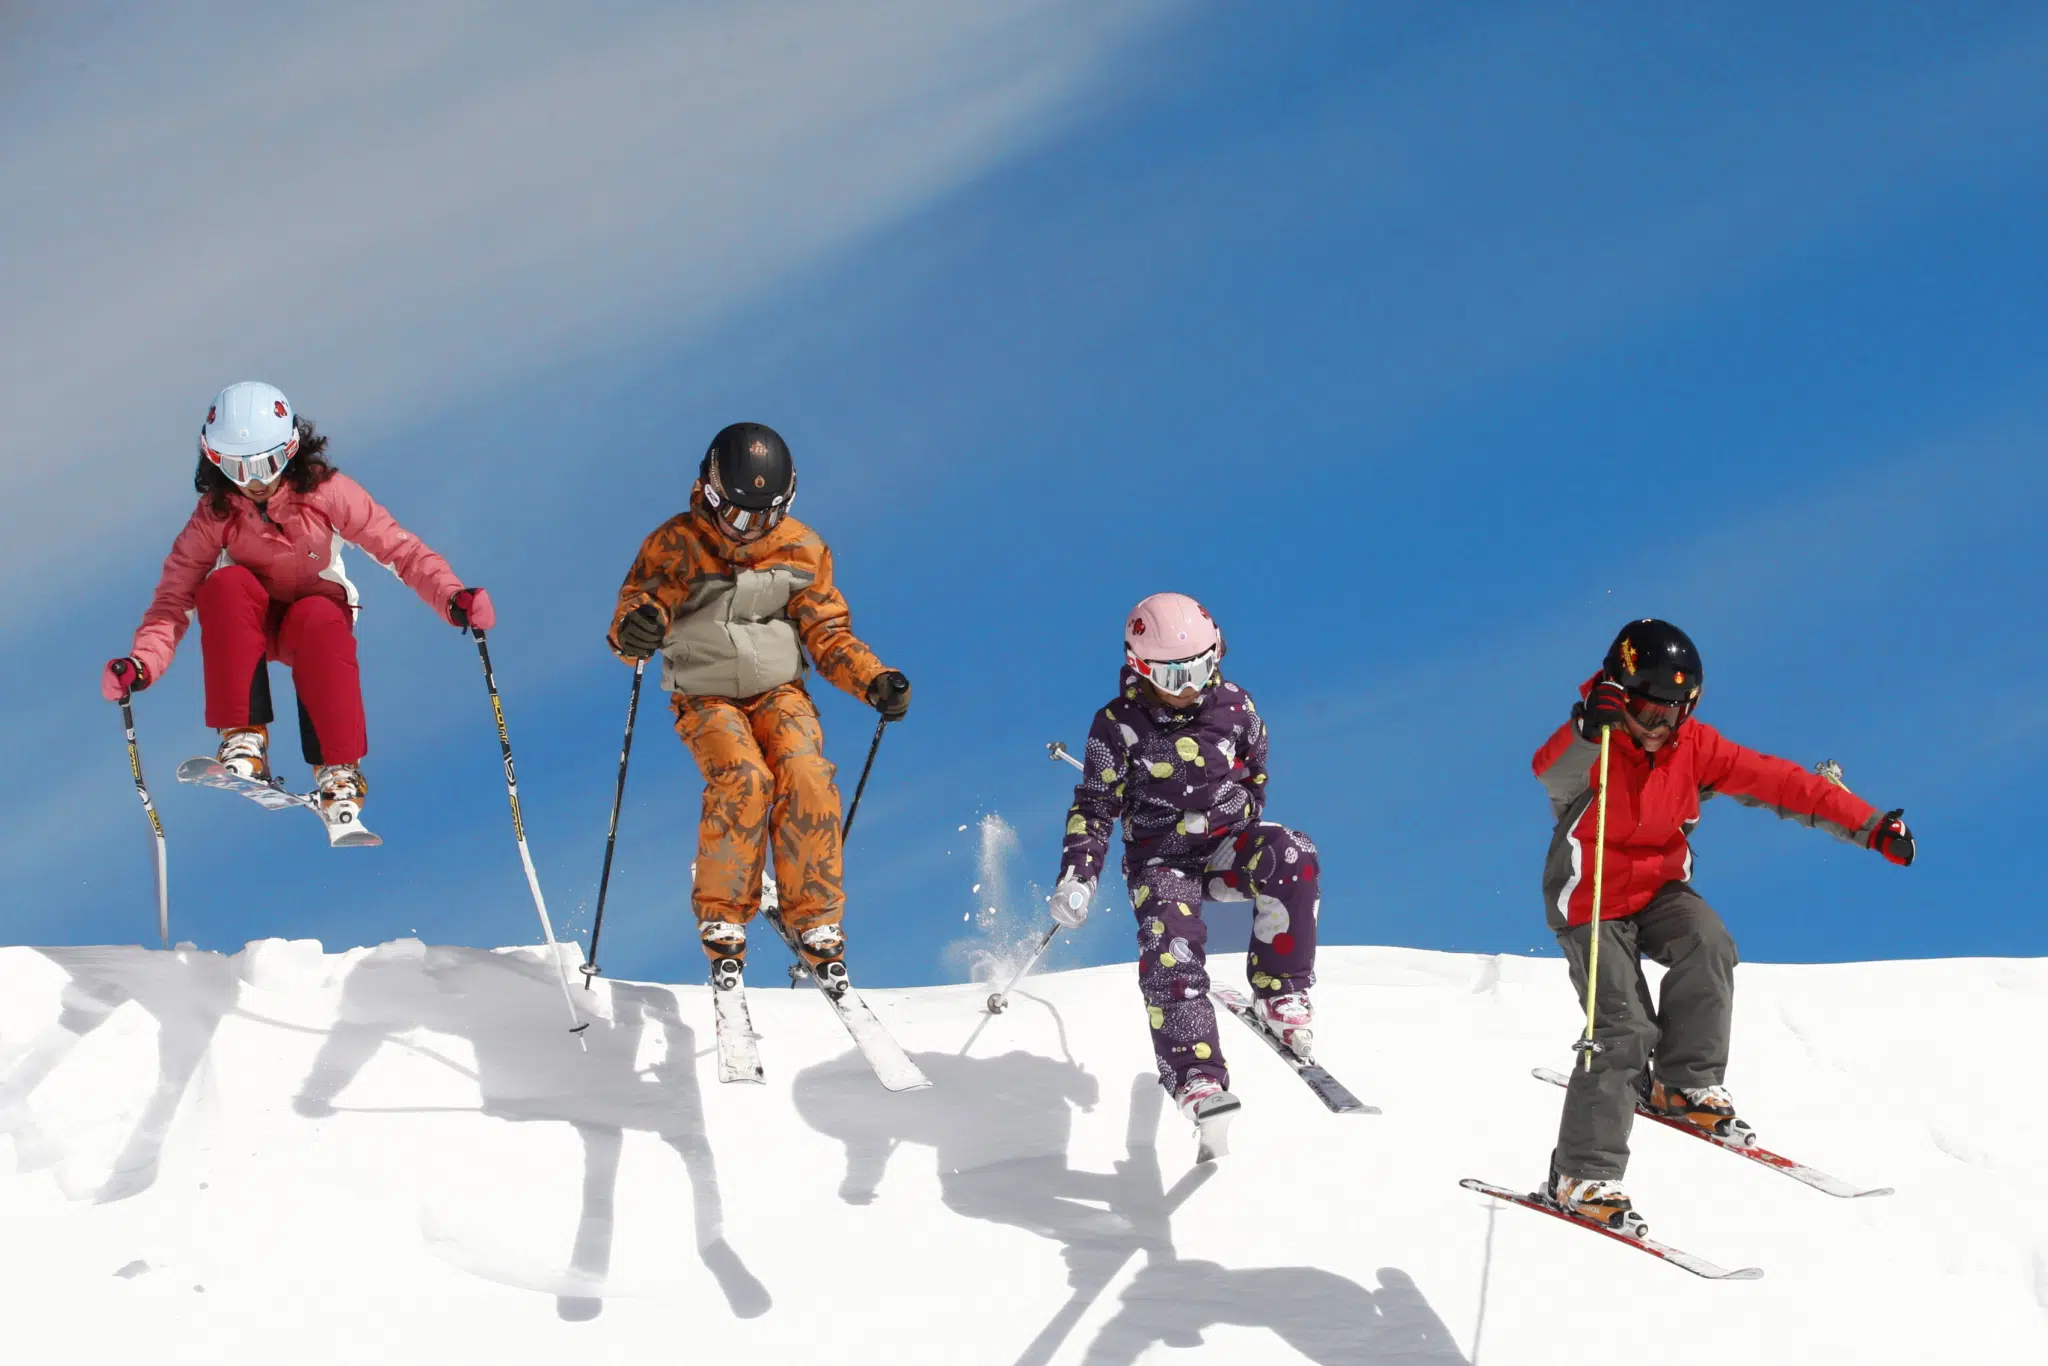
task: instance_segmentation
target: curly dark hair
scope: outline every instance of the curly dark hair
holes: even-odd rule
[[[299,415],[295,420],[299,443],[297,451],[282,473],[283,481],[296,491],[304,494],[318,487],[340,471],[324,457],[328,440],[309,419]],[[235,484],[202,454],[199,458],[194,478],[194,489],[205,498],[209,511],[218,517],[227,517],[231,508],[230,497],[238,491]]]

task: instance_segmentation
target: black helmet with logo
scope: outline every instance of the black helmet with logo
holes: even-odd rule
[[[1703,672],[1700,656],[1690,637],[1676,626],[1660,619],[1646,618],[1627,624],[1615,639],[1604,660],[1604,675],[1633,695],[1681,707],[1688,713],[1702,692]]]
[[[785,442],[772,428],[756,423],[735,423],[724,428],[714,437],[700,467],[706,501],[718,520],[735,533],[770,529],[786,515],[797,487],[792,457]]]

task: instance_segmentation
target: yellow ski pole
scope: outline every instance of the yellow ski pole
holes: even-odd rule
[[[1596,844],[1593,894],[1590,924],[1590,944],[1586,1001],[1586,1021],[1584,1037],[1575,1047],[1583,1056],[1583,1065],[1589,1072],[1593,1054],[1601,1049],[1595,1038],[1595,1025],[1602,900],[1604,884],[1604,854],[1611,725],[1602,725],[1596,824]]]

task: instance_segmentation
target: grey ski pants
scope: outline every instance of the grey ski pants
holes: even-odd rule
[[[1642,911],[1623,919],[1603,920],[1594,1039],[1604,1046],[1588,1068],[1573,1066],[1553,1161],[1556,1170],[1573,1177],[1615,1180],[1625,1175],[1638,1081],[1648,1070],[1667,1085],[1701,1087],[1723,1084],[1728,1059],[1737,948],[1716,911],[1686,883],[1672,882],[1663,887]],[[1591,937],[1590,926],[1582,925],[1558,933],[1574,986],[1583,1004]],[[1653,998],[1640,962],[1645,957],[1666,967],[1659,1000]]]

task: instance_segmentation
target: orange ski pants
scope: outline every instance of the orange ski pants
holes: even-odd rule
[[[745,925],[759,909],[764,860],[772,843],[782,918],[794,933],[841,921],[843,910],[841,808],[834,767],[825,756],[816,705],[800,682],[791,682],[748,699],[675,695],[676,729],[697,762],[705,781],[692,902],[696,918]]]

